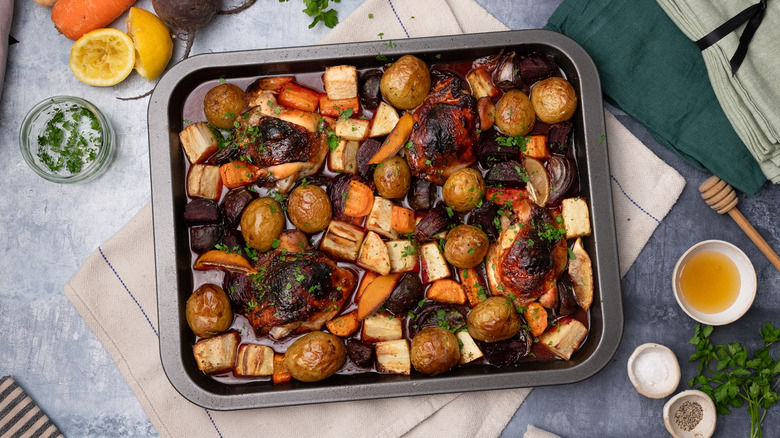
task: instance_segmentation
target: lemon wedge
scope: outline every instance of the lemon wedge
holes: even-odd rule
[[[164,70],[172,57],[173,43],[169,29],[163,21],[152,13],[143,9],[132,7],[126,21],[128,34],[133,40],[135,47],[136,55],[135,68],[138,73],[149,81],[156,79]]]
[[[111,28],[103,28],[88,32],[76,41],[71,50],[69,61],[70,69],[79,80],[87,84],[95,86],[109,86],[117,84],[126,78],[132,71],[135,64],[135,51],[133,47],[133,42],[128,35],[119,30]]]

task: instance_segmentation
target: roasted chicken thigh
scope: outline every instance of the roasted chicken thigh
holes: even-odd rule
[[[355,287],[357,277],[350,271],[339,267],[327,256],[315,249],[292,253],[277,250],[262,261],[256,275],[233,274],[228,282],[228,292],[232,301],[247,318],[257,333],[270,330],[271,335],[278,338],[285,336],[295,330],[300,332],[320,329],[324,323],[338,314]]]
[[[557,279],[566,270],[568,255],[565,233],[557,224],[549,210],[538,206],[526,198],[513,203],[508,223],[504,224],[497,242],[491,246],[486,259],[487,275],[492,293],[510,298],[519,306],[525,306],[545,294],[557,294]]]
[[[253,109],[246,113],[247,117],[242,117],[238,130],[238,138],[242,148],[241,153],[252,164],[259,167],[257,174],[259,178],[276,181],[276,190],[282,193],[289,191],[297,180],[316,173],[322,165],[328,151],[326,129],[320,129],[314,134],[302,126],[279,118],[262,115],[259,110]]]
[[[467,167],[476,161],[475,145],[478,137],[476,131],[478,120],[476,99],[466,92],[462,80],[451,73],[432,72],[435,83],[431,92],[413,113],[414,125],[410,138],[411,146],[406,152],[406,157],[412,173],[417,177],[442,185],[454,171]]]

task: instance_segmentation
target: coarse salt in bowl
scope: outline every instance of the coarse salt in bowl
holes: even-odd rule
[[[628,360],[627,367],[629,378],[639,393],[650,398],[663,398],[674,392],[679,384],[681,374],[677,358],[671,350],[663,345],[652,343],[648,343],[638,346]]]

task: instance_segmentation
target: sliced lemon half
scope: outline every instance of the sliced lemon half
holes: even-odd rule
[[[132,38],[136,52],[135,68],[138,73],[149,81],[156,79],[164,70],[172,57],[173,49],[173,43],[169,29],[163,21],[152,13],[143,9],[132,7],[126,21],[128,35]]]
[[[69,61],[70,69],[79,80],[92,86],[109,86],[117,84],[126,78],[132,71],[135,64],[135,52],[131,38],[122,31],[111,28],[103,28],[88,32],[76,41],[71,50]]]

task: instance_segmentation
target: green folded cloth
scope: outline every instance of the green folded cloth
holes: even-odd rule
[[[705,64],[715,93],[726,115],[737,133],[757,160],[768,179],[775,183],[780,183],[780,82],[778,75],[780,68],[780,1],[768,1],[763,19],[749,45],[746,57],[736,74],[732,75],[729,61],[737,49],[744,27],[730,33],[702,52]],[[680,29],[693,41],[697,41],[748,7],[756,4],[758,0],[656,0],[659,4]]]
[[[766,179],[759,166],[731,126],[716,98],[709,80],[702,56],[695,43],[685,37],[654,0],[564,0],[551,17],[546,27],[565,34],[583,46],[593,59],[599,70],[604,93],[612,103],[645,125],[657,141],[675,152],[694,166],[706,168],[742,192],[752,195],[762,186]]]

